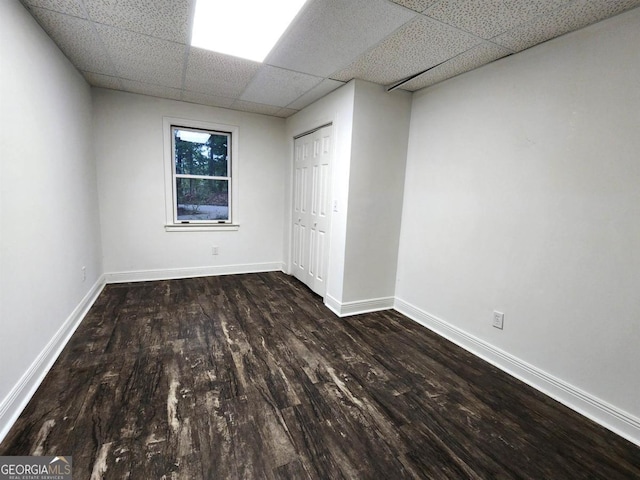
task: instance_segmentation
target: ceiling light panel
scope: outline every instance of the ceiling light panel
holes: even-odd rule
[[[305,3],[305,0],[280,0],[276,3],[260,0],[254,0],[214,2],[210,0],[197,0],[194,21],[191,45],[197,47],[254,61],[262,62]]]
[[[318,0],[308,5],[278,43],[265,62],[272,65],[313,75],[325,77],[349,64],[359,55],[365,52],[406,23],[413,19],[417,14],[385,0]]]

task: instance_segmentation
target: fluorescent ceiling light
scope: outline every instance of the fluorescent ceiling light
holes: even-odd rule
[[[197,47],[243,58],[259,62],[263,61],[300,10],[304,4],[306,0],[279,0],[275,2],[264,0],[197,0],[192,35],[191,45]]]

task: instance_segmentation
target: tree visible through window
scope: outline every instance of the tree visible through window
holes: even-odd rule
[[[231,222],[231,133],[172,126],[174,194],[174,218],[176,223],[227,223]]]

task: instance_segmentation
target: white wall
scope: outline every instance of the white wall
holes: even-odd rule
[[[636,9],[417,93],[413,100],[398,273],[397,296],[402,302],[443,321],[474,338],[503,351],[620,412],[640,429],[640,110],[640,9]],[[491,327],[492,310],[505,312],[504,331]]]
[[[285,179],[288,156],[285,146],[285,123],[283,119],[103,89],[94,89],[94,133],[97,153],[100,206],[103,236],[105,272],[111,281],[218,273],[282,269],[283,213],[285,207]],[[239,231],[195,232],[166,232],[163,147],[163,116],[239,126],[239,149],[234,158],[239,170],[237,178],[238,203],[234,205],[234,221],[240,224]],[[212,245],[219,246],[219,255],[212,256]]]
[[[375,302],[370,307],[392,307],[394,296],[403,195],[411,103],[411,93],[400,91],[387,93],[385,87],[362,81],[356,81],[349,191],[343,303]]]
[[[100,279],[102,271],[95,165],[93,154],[91,123],[91,95],[89,86],[27,12],[17,1],[2,1],[0,5],[0,158],[0,361],[0,437],[30,388],[34,387],[48,360],[46,348],[57,348],[58,335],[64,336],[80,316],[76,309],[101,286]],[[82,266],[86,267],[86,280],[82,276]]]
[[[411,95],[406,92],[387,93],[382,86],[358,80],[354,80],[311,105],[287,120],[287,135],[289,142],[288,198],[290,203],[293,166],[293,140],[295,136],[327,123],[333,123],[334,149],[332,163],[332,185],[331,204],[338,207],[331,210],[331,225],[327,288],[325,301],[337,314],[346,315],[372,309],[392,308],[394,296],[404,176],[411,102]],[[290,266],[291,213],[289,204],[285,221],[289,227],[285,230],[285,254]]]
[[[353,81],[286,120],[100,89],[91,91],[85,82],[17,1],[0,2],[0,337],[0,436],[43,370],[101,285],[101,272],[108,271],[111,280],[158,278],[186,272],[224,272],[273,268],[289,258],[292,136],[333,121],[335,149],[332,192],[339,208],[333,213],[328,292],[339,306],[392,295],[400,210],[402,214],[396,295],[402,304],[514,358],[637,421],[640,416],[640,328],[640,254],[640,172],[638,127],[640,123],[640,55],[640,13],[637,9],[415,94],[412,107],[403,206],[400,201],[409,105],[405,94],[386,95],[379,86]],[[162,116],[240,126],[238,232],[165,232]],[[491,328],[491,311],[506,312],[504,331]],[[219,246],[219,256],[211,256],[211,245]]]
[[[285,212],[284,258],[288,261],[288,271],[291,272],[292,267],[290,254],[292,233],[292,213],[293,137],[329,123],[333,124],[332,137],[334,145],[332,164],[332,205],[337,201],[337,208],[331,212],[331,227],[326,296],[338,303],[342,301],[343,291],[347,216],[351,150],[355,88],[355,82],[351,82],[331,93],[287,119],[286,123],[287,153],[287,204]]]

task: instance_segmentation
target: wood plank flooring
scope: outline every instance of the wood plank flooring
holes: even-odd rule
[[[73,455],[74,479],[399,479],[404,478],[459,479],[517,478],[528,479],[640,479],[640,449],[507,375],[397,313],[381,312],[340,319],[328,311],[319,299],[296,280],[279,272],[107,286],[2,444],[0,455]]]

